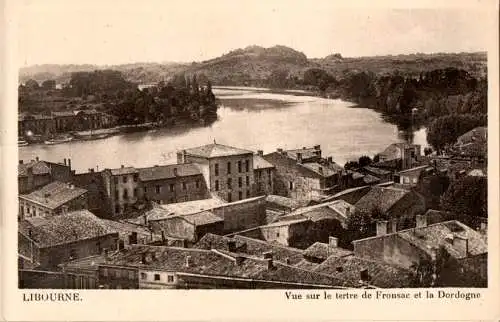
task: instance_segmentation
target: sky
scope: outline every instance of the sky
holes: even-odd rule
[[[254,45],[264,46],[285,45],[303,52],[310,58],[322,57],[339,52],[345,57],[416,53],[484,51],[488,46],[488,32],[491,28],[491,7],[482,5],[484,1],[468,1],[472,4],[466,8],[442,7],[434,10],[428,5],[442,1],[417,1],[414,8],[399,4],[406,2],[394,2],[391,7],[388,3],[383,7],[368,7],[371,2],[358,1],[356,5],[341,7],[334,1],[270,0],[266,1],[224,0],[197,1],[157,0],[20,0],[15,8],[17,25],[18,59],[21,66],[50,63],[57,64],[117,64],[139,62],[188,62],[205,60],[219,56],[234,49]]]

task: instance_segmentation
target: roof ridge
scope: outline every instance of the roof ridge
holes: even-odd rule
[[[249,237],[240,235],[234,235],[233,239],[237,236],[242,238],[251,240],[256,241],[259,243],[260,243],[283,249],[296,251],[302,253],[303,253],[303,250],[300,249],[287,246],[273,244],[265,241]],[[230,237],[225,237],[227,238],[229,238]],[[222,236],[224,237],[226,236]]]

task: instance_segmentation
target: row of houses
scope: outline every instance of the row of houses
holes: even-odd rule
[[[73,110],[53,112],[49,114],[35,114],[21,113],[18,117],[18,137],[27,137],[35,135],[49,136],[59,133],[65,133],[73,131],[81,131],[95,129],[115,127],[117,120],[115,116],[92,109],[83,109],[79,110]]]

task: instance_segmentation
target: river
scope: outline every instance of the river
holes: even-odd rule
[[[46,161],[61,162],[65,158],[71,158],[73,168],[79,173],[92,168],[99,170],[116,167],[121,165],[142,167],[172,163],[176,161],[176,151],[182,149],[215,142],[256,151],[260,149],[267,153],[274,151],[279,147],[286,149],[299,148],[305,146],[321,145],[324,156],[332,156],[335,161],[341,164],[364,155],[373,156],[391,143],[407,141],[427,146],[425,129],[403,128],[395,124],[387,123],[379,112],[363,108],[352,108],[353,104],[339,100],[319,98],[300,91],[276,92],[267,89],[222,87],[213,89],[215,94],[220,100],[221,105],[218,111],[218,118],[212,125],[168,128],[142,132],[121,134],[100,140],[90,141],[77,141],[55,145],[31,145],[19,148],[19,157],[25,161],[37,157]]]

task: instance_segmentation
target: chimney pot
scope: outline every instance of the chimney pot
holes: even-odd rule
[[[416,218],[416,228],[427,227],[427,217],[424,213],[424,215],[417,215]]]
[[[267,269],[270,270],[274,268],[273,258],[272,260],[272,258],[268,258],[267,260],[266,258],[267,265]]]
[[[123,163],[121,166],[122,170],[124,167]]]
[[[19,164],[23,164],[23,160],[19,160]]]
[[[35,161],[39,161],[39,157],[37,155],[35,159],[37,160]]]
[[[388,221],[378,221],[376,222],[376,226],[377,236],[387,235],[387,229]]]
[[[68,158],[68,166],[71,170],[71,160],[72,159]]]
[[[277,152],[279,153],[283,153],[283,149],[281,148],[277,148]]]
[[[192,265],[192,260],[191,256],[186,256],[186,264],[185,262],[186,267],[191,267]]]
[[[338,246],[338,238],[336,237],[330,236],[329,239],[329,246],[333,248],[339,247]]]
[[[297,155],[297,163],[301,164],[302,162],[302,153],[297,152],[299,153],[295,154]]]
[[[262,156],[263,156],[263,150],[258,150],[257,153],[257,155]]]

